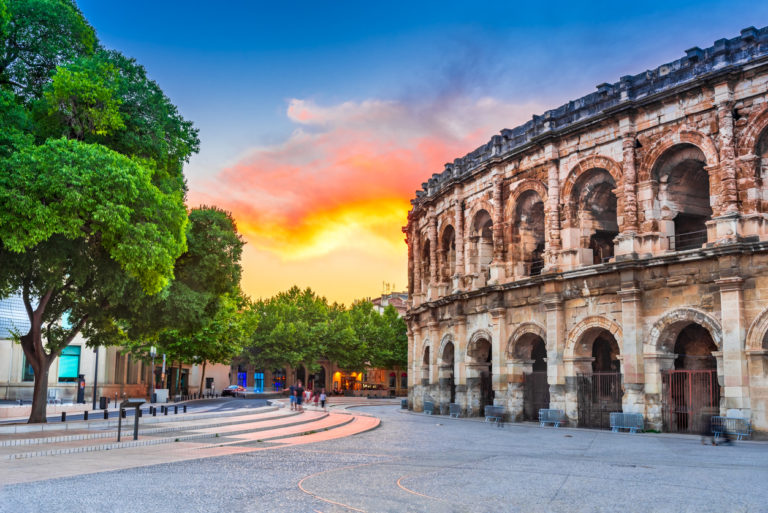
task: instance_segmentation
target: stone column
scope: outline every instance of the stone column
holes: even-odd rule
[[[505,405],[504,397],[507,385],[506,366],[501,366],[506,340],[506,326],[505,317],[506,309],[502,307],[497,307],[490,310],[492,325],[491,361],[492,385],[494,392],[494,405]]]
[[[428,230],[428,236],[430,244],[430,272],[429,281],[430,281],[427,293],[427,299],[432,300],[437,298],[438,273],[437,248],[438,243],[437,238],[437,220],[434,212],[431,212],[429,219]]]
[[[744,311],[742,295],[743,278],[735,276],[718,279],[717,283],[720,289],[721,304],[722,346],[722,355],[724,380],[724,388],[723,395],[725,400],[724,409],[740,409],[745,418],[751,418],[749,390],[749,377],[746,358],[743,349],[747,328],[744,318]]]
[[[719,215],[724,215],[738,213],[738,206],[734,136],[733,109],[734,103],[732,86],[726,82],[715,86],[715,101],[717,105],[717,113],[720,148],[720,183],[721,187]]]
[[[636,251],[635,238],[638,231],[638,207],[636,191],[637,177],[635,162],[635,147],[636,141],[634,132],[629,132],[624,134],[622,141],[623,159],[622,164],[623,180],[623,220],[620,234],[616,239],[615,253],[617,260],[636,258]]]
[[[557,259],[557,254],[562,248],[562,244],[560,230],[560,195],[559,172],[559,159],[551,159],[548,164],[548,196],[546,216],[548,229],[545,234],[545,246],[546,267],[548,270],[556,268],[558,264]]]
[[[662,372],[674,368],[675,355],[670,353],[648,352],[643,354],[645,383],[645,417],[647,427],[659,431],[663,430],[662,407]]]
[[[503,281],[505,277],[504,250],[504,222],[502,198],[503,176],[497,174],[494,178],[492,195],[493,205],[493,225],[492,229],[493,237],[493,259],[490,265],[490,283],[498,283]]]
[[[547,378],[550,390],[550,408],[567,411],[566,404],[572,402],[576,405],[575,387],[573,391],[573,397],[567,399],[566,384],[566,378],[564,374],[563,357],[565,346],[565,316],[562,296],[554,291],[544,296],[544,304],[546,311],[546,337],[547,359]]]
[[[455,270],[455,274],[453,277],[453,291],[458,292],[462,287],[461,283],[462,277],[466,274],[465,265],[464,229],[464,219],[463,202],[457,193],[454,200],[455,228],[456,261]]]
[[[622,362],[622,371],[625,391],[622,401],[622,408],[624,412],[633,413],[645,413],[644,382],[644,364],[642,352],[643,339],[642,328],[642,291],[638,288],[633,271],[622,272],[622,288],[618,293],[621,300],[622,318],[623,351],[621,356]]]
[[[456,386],[456,395],[455,400],[461,407],[465,414],[468,405],[467,386],[467,372],[466,365],[467,337],[466,316],[462,315],[455,315],[453,318],[454,342],[454,378]]]
[[[414,223],[412,241],[414,257],[413,282],[413,294],[412,298],[414,307],[419,305],[421,301],[421,243],[419,230],[417,224]]]

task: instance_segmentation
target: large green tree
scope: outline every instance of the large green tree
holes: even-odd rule
[[[30,422],[44,422],[48,371],[55,357],[81,332],[91,345],[125,341],[127,317],[138,317],[151,294],[168,294],[176,262],[186,249],[187,212],[183,202],[185,190],[182,166],[199,146],[196,131],[137,63],[115,52],[100,49],[93,31],[73,2],[65,0],[0,0],[0,130],[0,272],[0,296],[21,292],[32,328],[18,337],[26,357],[36,375]],[[69,323],[60,322],[65,313]]]

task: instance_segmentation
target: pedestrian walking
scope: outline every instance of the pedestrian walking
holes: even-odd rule
[[[296,391],[296,407],[299,412],[303,412],[303,405],[304,389],[301,381],[298,381],[297,387],[295,393]]]
[[[325,410],[326,397],[326,393],[324,388],[322,388],[319,398],[320,398],[321,407]]]
[[[314,405],[316,409],[318,407],[319,399],[319,394],[316,389],[313,395]]]
[[[712,425],[712,418],[714,415],[714,410],[710,408],[701,408],[699,415],[701,442],[704,445],[717,445],[715,441]]]
[[[296,410],[296,387],[295,385],[291,385],[289,389],[290,397],[289,395],[290,405],[290,410]]]

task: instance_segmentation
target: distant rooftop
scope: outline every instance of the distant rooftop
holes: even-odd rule
[[[464,156],[446,164],[443,172],[434,174],[427,182],[422,183],[422,190],[416,191],[416,198],[410,201],[414,206],[424,198],[433,196],[453,181],[469,174],[492,158],[509,156],[521,150],[532,142],[554,135],[573,124],[601,115],[607,110],[618,110],[631,107],[660,93],[686,83],[691,83],[724,73],[750,62],[760,60],[768,60],[768,26],[760,29],[750,27],[742,30],[740,36],[730,39],[722,39],[715,41],[713,46],[705,49],[695,47],[685,51],[685,57],[638,74],[621,77],[617,83],[605,83],[597,85],[597,91],[546,112],[540,116],[536,115],[528,122],[512,129],[504,129],[487,143]]]

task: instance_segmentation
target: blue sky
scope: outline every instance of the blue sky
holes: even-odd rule
[[[444,162],[469,152],[503,128],[511,128],[542,112],[593,91],[595,86],[680,58],[688,47],[709,47],[716,39],[736,37],[742,28],[768,26],[768,2],[490,2],[246,2],[150,1],[114,2],[79,0],[79,5],[104,45],[138,59],[179,108],[200,129],[201,151],[187,167],[191,200],[215,202],[239,215],[249,247],[246,251],[246,287],[255,295],[268,295],[297,282],[347,302],[353,298],[376,294],[383,280],[405,287],[405,247],[398,227],[406,222],[404,210],[387,237],[398,238],[397,246],[369,244],[377,253],[335,242],[322,254],[315,238],[299,236],[319,221],[299,218],[308,211],[297,206],[310,180],[291,185],[274,177],[299,160],[332,179],[346,179],[355,190],[354,168],[337,172],[338,157],[351,133],[362,152],[383,140],[389,152],[378,160],[408,166],[417,146],[434,148],[435,155],[414,164],[408,183],[391,190],[382,184],[382,195],[401,195],[406,211],[408,196]],[[260,178],[278,188],[267,191],[270,198],[286,194],[270,207],[274,218],[247,205],[249,197],[261,199]],[[325,239],[342,240],[350,214],[335,204],[337,220]],[[360,164],[358,180],[367,181],[380,169]],[[271,232],[281,232],[279,242],[259,230],[266,217]],[[357,264],[345,258],[360,253],[360,275],[347,271]],[[264,271],[279,278],[262,288]],[[295,156],[313,145],[320,155]],[[234,176],[249,184],[243,187],[225,183]],[[336,277],[330,261],[343,261]],[[298,242],[315,245],[306,252]],[[346,192],[333,188],[334,198]],[[370,208],[388,209],[379,202]],[[367,155],[354,155],[355,163]]]

